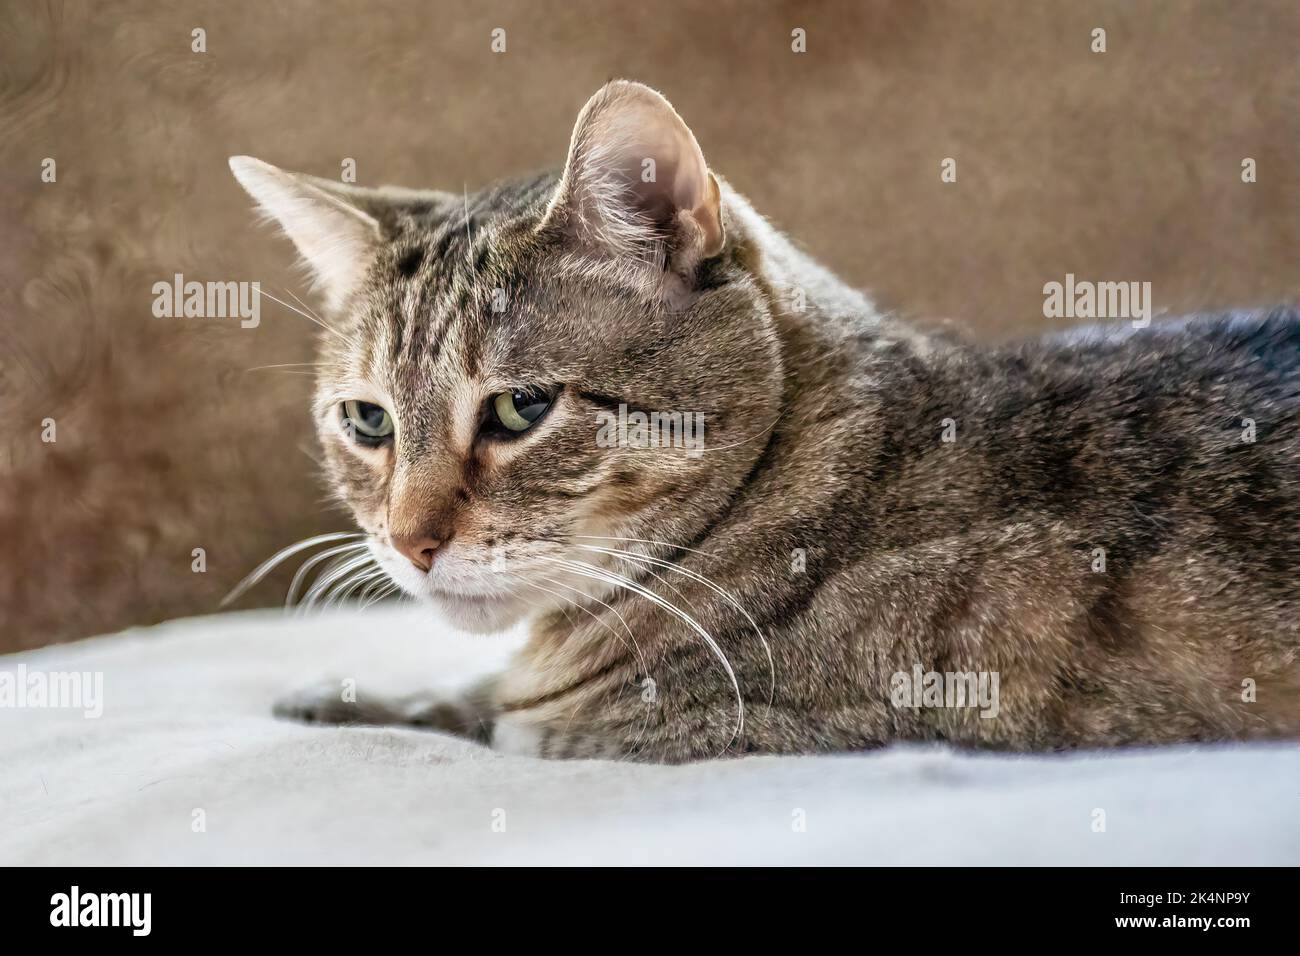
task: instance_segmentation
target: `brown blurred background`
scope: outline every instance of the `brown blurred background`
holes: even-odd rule
[[[239,152],[332,178],[351,157],[360,183],[460,188],[561,163],[575,113],[604,80],[623,75],[662,89],[694,129],[712,166],[808,249],[887,305],[929,322],[951,320],[976,338],[1003,339],[1042,328],[1043,283],[1072,272],[1081,278],[1152,281],[1155,307],[1171,312],[1294,301],[1300,288],[1300,4],[1283,2],[1021,2],[880,0],[876,2],[275,2],[224,0],[208,3],[4,3],[0,19],[0,650],[28,647],[209,610],[258,560],[301,536],[350,527],[346,515],[323,508],[307,411],[308,376],[249,368],[312,358],[312,326],[268,302],[257,330],[232,320],[154,319],[152,285],[180,272],[192,280],[255,280],[302,294],[288,242],[258,228],[225,160]],[[250,603],[278,603],[284,579],[253,591]],[[942,158],[958,159],[958,183],[940,183]],[[1242,158],[1258,161],[1258,183],[1242,184]],[[494,27],[506,29],[507,52],[490,52]],[[806,29],[807,53],[791,52],[793,28]],[[191,571],[193,548],[206,549],[207,573]],[[1090,51],[1095,27],[1106,29],[1107,53]],[[40,181],[44,158],[56,159],[57,182]],[[205,29],[207,53],[191,52],[193,29]],[[43,419],[55,419],[57,441],[41,441]]]

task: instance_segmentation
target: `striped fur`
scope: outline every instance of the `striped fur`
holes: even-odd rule
[[[600,211],[605,231],[586,229],[592,209],[567,203],[577,147],[566,170],[463,195],[331,189],[379,224],[363,280],[345,291],[323,344],[317,415],[331,481],[399,585],[434,601],[464,626],[498,627],[526,615],[533,636],[509,670],[459,703],[504,746],[546,756],[686,761],[726,754],[849,750],[908,740],[1021,750],[1296,736],[1300,725],[1300,317],[1295,312],[1200,317],[1148,329],[981,347],[926,336],[885,314],[804,255],[713,174],[720,201],[722,251],[704,257],[688,217]],[[617,405],[705,414],[705,451],[598,447],[596,416]],[[997,673],[1000,699],[994,718],[969,707],[898,706],[891,682],[915,671]],[[485,443],[476,435],[485,397],[522,384],[563,386],[542,424],[511,443]],[[338,428],[338,403],[348,397],[383,404],[398,422],[398,440],[385,450],[359,450]],[[426,579],[386,546],[397,525],[453,530],[450,548]],[[583,115],[649,102],[644,88],[615,83]],[[616,189],[597,204],[630,201]]]

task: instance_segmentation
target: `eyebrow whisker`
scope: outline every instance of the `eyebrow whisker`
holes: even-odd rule
[[[323,321],[276,297],[258,287],[257,291],[259,295],[268,298],[298,314],[346,342],[349,341],[345,335],[327,324]]]

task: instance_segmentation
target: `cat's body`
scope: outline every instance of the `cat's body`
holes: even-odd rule
[[[879,329],[833,334],[812,349],[799,330],[783,341],[783,355],[820,355],[789,369],[801,401],[794,402],[718,521],[688,546],[708,552],[665,555],[729,592],[739,608],[698,582],[658,569],[716,639],[739,677],[746,704],[744,738],[731,746],[768,753],[853,749],[902,740],[939,740],[995,748],[1036,749],[1275,736],[1300,732],[1300,677],[1297,673],[1300,564],[1300,314],[1210,318],[1087,345],[1033,344],[1013,348],[921,347],[906,337],[882,348]],[[593,646],[574,654],[574,623],[561,614],[544,623],[515,671],[496,689],[492,707],[506,710],[507,747],[518,741],[546,756],[644,754],[653,759],[689,759],[722,752],[731,742],[735,712],[724,674],[688,626],[667,622],[635,595],[614,601],[649,660],[621,648],[623,664],[607,670],[611,636],[579,615],[578,628]],[[894,706],[893,675],[912,675],[924,672],[999,674],[999,713],[988,719],[975,707]],[[547,651],[564,657],[559,681],[543,679]],[[645,700],[645,676],[653,678],[659,704]],[[1255,420],[1255,442],[1243,441],[1244,417]],[[954,441],[943,442],[944,418],[955,425]]]
[[[897,323],[800,253],[709,173],[677,114],[644,88],[614,83],[580,117],[567,171],[472,197],[355,192],[258,166],[236,168],[245,184],[282,223],[324,279],[342,326],[341,342],[327,341],[320,407],[323,437],[339,493],[353,506],[382,566],[409,591],[428,595],[463,624],[494,625],[530,613],[532,637],[508,672],[457,702],[351,705],[326,696],[291,701],[282,712],[321,719],[410,720],[484,735],[500,747],[554,757],[597,756],[679,761],[729,753],[846,750],[916,739],[1020,750],[1297,735],[1300,718],[1300,315],[1217,317],[990,349],[932,339]],[[707,440],[701,449],[606,447],[596,441],[597,418],[618,408],[703,413]],[[488,406],[516,381],[546,390],[544,410],[515,436],[479,437]],[[340,196],[368,222],[348,247],[365,268],[336,283],[338,235],[357,223],[295,224],[306,191],[329,207]],[[337,435],[337,405],[349,396],[393,413],[395,433],[360,452]],[[985,700],[930,697],[935,675]],[[634,181],[643,156],[657,157],[662,184]]]

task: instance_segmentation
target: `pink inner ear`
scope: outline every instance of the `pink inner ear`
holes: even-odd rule
[[[671,221],[682,206],[679,199],[679,194],[684,191],[676,184],[676,165],[656,159],[656,174],[657,182],[649,183],[641,181],[641,172],[639,164],[633,172],[633,192],[643,213],[657,225],[662,225]]]
[[[665,101],[642,98],[653,95],[647,92],[608,105],[592,119],[592,125],[586,136],[586,154],[580,161],[589,165],[585,174],[594,178],[613,176],[629,186],[642,212],[657,224],[672,220],[678,210],[695,210],[706,194],[708,172],[704,159],[690,131]],[[644,161],[653,158],[655,165],[655,181],[643,181]]]
[[[670,243],[673,255],[693,259],[718,253],[724,241],[718,189],[692,132],[664,98],[645,86],[621,81],[609,85],[593,96],[578,118],[563,179],[566,188],[556,196],[546,218],[562,218],[578,235],[617,256],[637,254],[649,243],[671,237],[684,241]],[[646,160],[654,161],[654,181],[645,181]]]
[[[645,214],[658,224],[672,220],[678,210],[694,210],[699,207],[705,195],[708,172],[703,156],[689,131],[667,105],[655,105],[628,110],[604,133],[616,142],[621,141],[621,170],[628,178]],[[655,182],[643,182],[643,163],[648,157],[655,161]]]

